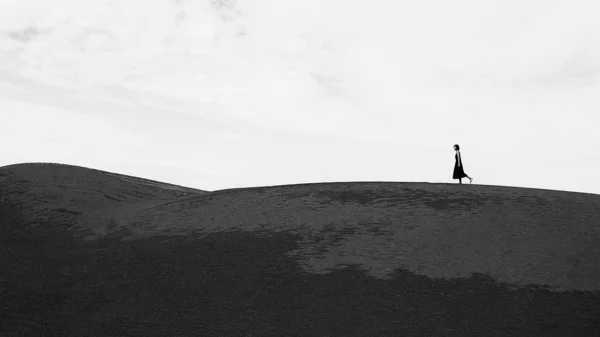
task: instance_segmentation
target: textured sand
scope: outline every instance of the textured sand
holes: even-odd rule
[[[311,184],[251,188],[207,192],[84,168],[53,164],[23,164],[0,168],[0,185],[2,250],[0,279],[4,306],[0,330],[16,334],[77,335],[144,335],[144,331],[157,335],[209,335],[230,336],[295,335],[346,336],[445,335],[596,336],[600,327],[600,195],[496,186],[382,182]]]

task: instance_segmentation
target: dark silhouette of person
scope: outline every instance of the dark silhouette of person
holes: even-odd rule
[[[455,153],[456,151],[455,158],[455,164],[453,174],[453,179],[459,179],[459,183],[462,184],[462,178],[466,178],[465,177],[469,179],[471,184],[473,179],[470,177],[465,173],[463,164],[461,159],[460,148],[458,144],[455,144],[454,147]]]

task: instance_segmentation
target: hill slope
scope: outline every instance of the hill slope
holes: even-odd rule
[[[60,226],[70,226],[77,236],[97,237],[118,229],[124,229],[132,235],[134,230],[129,224],[130,219],[142,209],[172,201],[185,199],[194,196],[203,195],[209,192],[129,176],[69,165],[55,164],[30,163],[0,167],[0,200],[4,203],[21,206],[26,225],[41,226],[50,222]]]
[[[0,195],[1,303],[0,332],[54,335],[142,335],[279,336],[284,335],[375,336],[505,336],[596,336],[600,328],[600,228],[600,195],[491,186],[385,182],[308,184],[204,192],[92,170],[65,166],[31,164],[1,168]]]

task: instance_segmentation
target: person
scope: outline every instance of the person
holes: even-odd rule
[[[453,179],[459,179],[459,183],[462,184],[462,178],[466,178],[465,177],[469,179],[471,184],[473,179],[467,175],[464,171],[464,167],[461,159],[460,148],[458,144],[455,144],[454,147],[455,153],[456,151],[455,158],[455,164],[453,174]]]

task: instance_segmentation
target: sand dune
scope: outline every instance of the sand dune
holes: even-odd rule
[[[111,231],[124,228],[133,230],[128,223],[130,218],[143,209],[172,201],[205,194],[209,192],[149,180],[74,166],[55,164],[25,164],[6,166],[1,169],[2,185],[0,196],[4,202],[9,202],[22,207],[26,226],[42,226],[50,220],[61,226],[68,226],[76,235],[93,237],[104,235]]]
[[[237,189],[208,192],[85,168],[55,164],[20,164],[0,168],[1,311],[0,332],[25,335],[88,335],[319,336],[507,336],[598,336],[600,326],[600,195],[498,186],[387,182],[306,184]]]

